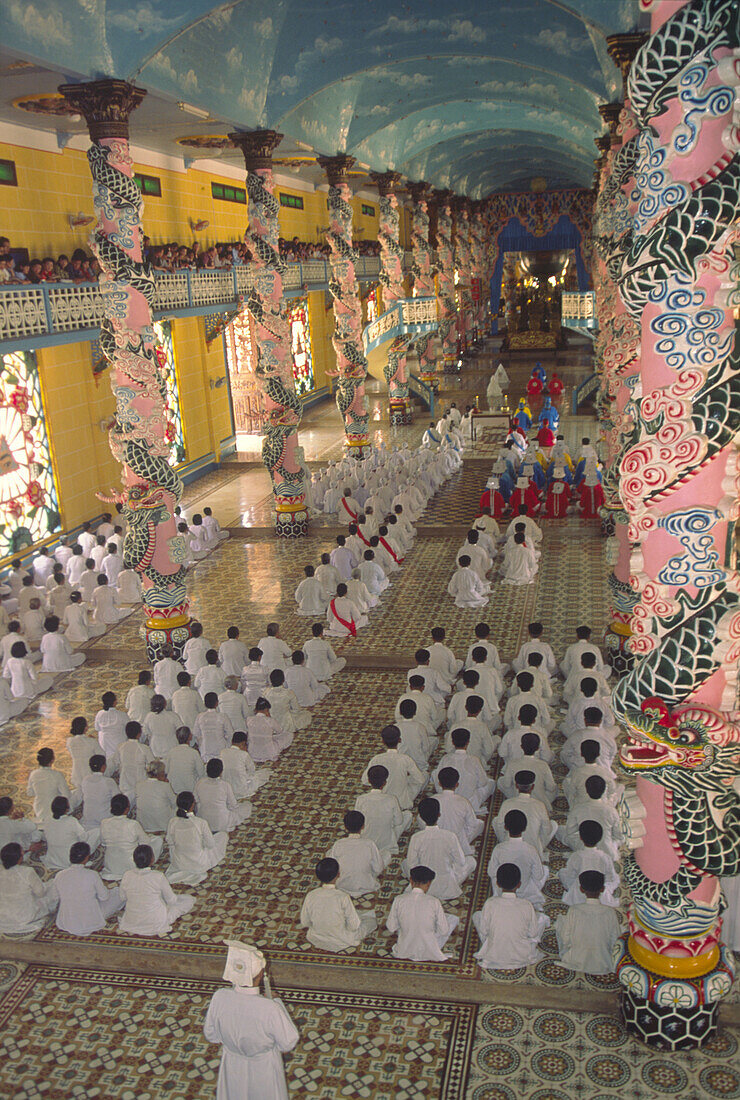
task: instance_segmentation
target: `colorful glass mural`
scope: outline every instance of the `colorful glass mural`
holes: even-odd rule
[[[179,397],[171,321],[163,320],[154,322],[153,326],[157,341],[157,355],[159,367],[165,381],[166,397],[166,404],[169,415],[167,437],[170,444],[170,458],[173,465],[178,465],[186,460],[186,450],[183,425]]]
[[[261,391],[255,372],[257,362],[253,337],[251,316],[248,310],[243,309],[224,330],[224,340],[234,420],[234,429],[236,433],[261,433],[266,417]]]
[[[309,318],[308,299],[304,297],[295,299],[288,303],[287,312],[291,336],[291,347],[296,393],[300,396],[309,392],[315,388],[312,359],[310,324]]]
[[[60,515],[49,441],[47,433],[36,354],[32,351],[3,354],[0,376],[0,557],[6,557],[49,536],[60,528]]]

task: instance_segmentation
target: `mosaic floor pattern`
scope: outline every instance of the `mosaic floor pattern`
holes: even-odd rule
[[[216,983],[168,978],[144,978],[31,966],[0,1000],[0,1096],[23,1100],[213,1100],[221,1050],[203,1039],[202,1022]],[[326,992],[279,991],[302,1039],[285,1061],[291,1095],[330,1100],[347,1097],[375,1100],[463,1100],[476,1014],[474,1006]]]
[[[701,1050],[660,1054],[632,1039],[616,1016],[517,1008],[480,1006],[467,1093],[468,1100],[658,1100],[667,1096],[686,1100],[734,1099],[740,1096],[740,1065],[737,1058],[740,1042],[740,1031],[722,1027]]]

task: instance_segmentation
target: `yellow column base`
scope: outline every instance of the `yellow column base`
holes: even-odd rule
[[[158,630],[166,630],[187,625],[190,620],[188,616],[182,615],[170,618],[150,618],[146,620],[146,625],[147,629]]]
[[[690,957],[676,957],[657,953],[637,943],[631,934],[628,941],[629,952],[636,963],[644,969],[664,977],[683,978],[689,979],[703,976],[713,970],[718,964],[720,957],[719,949],[716,945],[707,953]]]

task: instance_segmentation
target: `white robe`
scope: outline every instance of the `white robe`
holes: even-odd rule
[[[221,989],[216,991],[210,1003],[204,1025],[204,1034],[207,1041],[222,1044],[222,1056],[217,1085],[216,1100],[288,1100],[288,1093],[281,1053],[293,1050],[300,1037],[281,1001],[268,999],[260,995],[257,986],[239,989]]]
[[[79,797],[71,794],[66,780],[63,774],[55,768],[48,766],[38,766],[29,773],[27,785],[28,794],[33,797],[33,810],[37,821],[42,822],[51,816],[51,803],[57,797],[67,798],[73,810],[79,803]]]
[[[257,646],[262,652],[261,664],[268,673],[278,668],[283,670],[286,668],[292,652],[289,646],[281,639],[267,634],[258,641]]]
[[[365,818],[365,826],[363,836],[373,840],[386,863],[398,849],[398,839],[411,822],[411,812],[402,811],[397,799],[381,790],[372,789],[369,793],[358,795],[353,809],[361,811]]]
[[[272,717],[261,712],[249,718],[247,728],[249,754],[256,763],[276,760],[282,751],[290,746],[293,740],[293,734],[285,732]]]
[[[430,886],[428,893],[442,901],[458,897],[462,891],[462,884],[475,868],[476,864],[475,858],[464,854],[457,836],[451,831],[435,825],[425,827],[411,836],[406,859],[402,863],[402,873],[407,876],[412,868],[419,865],[428,867],[435,872],[436,877]]]
[[[349,894],[331,884],[324,884],[308,892],[303,902],[300,915],[300,924],[307,929],[307,940],[315,946],[330,952],[340,952],[357,946],[378,926],[373,911],[358,913]]]
[[[196,783],[205,773],[205,766],[199,752],[189,744],[179,744],[168,753],[164,760],[168,780],[176,796],[183,791],[193,791]]]
[[[150,868],[142,869],[134,868],[125,872],[120,884],[120,895],[125,904],[125,909],[119,923],[119,930],[128,934],[151,936],[164,936],[170,931],[174,921],[191,910],[196,900],[194,896],[189,894],[175,895],[164,874]]]
[[[547,880],[548,872],[534,847],[522,838],[513,838],[509,837],[496,845],[489,861],[488,870],[493,896],[501,896],[502,892],[496,883],[496,873],[499,867],[505,863],[512,863],[519,868],[521,875],[521,884],[517,891],[518,896],[525,899],[538,909],[543,907],[545,899],[541,888]]]
[[[579,875],[587,870],[600,871],[605,877],[605,888],[599,899],[603,904],[615,907],[619,906],[617,892],[620,882],[613,859],[605,852],[598,848],[581,848],[580,850],[572,852],[563,868],[559,871],[559,878],[565,888],[562,903],[568,905],[582,904],[587,900],[580,888]]]
[[[360,579],[365,585],[371,595],[377,597],[389,587],[390,583],[383,568],[374,560],[363,560],[360,564],[358,568]]]
[[[125,709],[131,720],[136,721],[143,725],[144,722],[151,710],[151,699],[155,693],[153,688],[148,685],[137,684],[130,688],[126,696],[125,703]]]
[[[457,794],[467,799],[470,803],[475,814],[481,813],[484,805],[495,791],[495,781],[487,776],[480,758],[465,749],[459,750],[455,749],[442,757],[433,774],[433,778],[437,792],[441,790],[438,781],[438,775],[441,768],[452,767],[459,773],[459,783],[457,789]]]
[[[556,823],[550,821],[545,804],[529,794],[518,794],[517,796],[504,800],[494,821],[494,827],[498,840],[502,841],[509,838],[504,823],[507,812],[516,809],[524,813],[527,819],[527,826],[522,838],[533,846],[544,863],[544,852],[556,831]]]
[[[475,955],[482,969],[501,969],[510,970],[534,964],[544,956],[536,945],[551,921],[543,914],[537,914],[529,901],[510,893],[498,897],[490,897],[481,910],[473,915],[473,922],[481,941],[481,947]]]
[[[286,670],[285,676],[287,688],[294,694],[299,707],[304,708],[313,706],[330,693],[330,689],[327,685],[320,683],[305,663],[302,665],[293,665]]]
[[[173,693],[171,701],[172,712],[177,716],[180,725],[188,727],[192,732],[199,714],[206,710],[200,693],[190,686],[178,687]]]
[[[460,608],[478,608],[485,607],[489,601],[490,585],[487,581],[483,581],[470,565],[465,567],[459,566],[448,584],[447,593],[454,598],[455,605]]]
[[[322,617],[326,612],[328,599],[325,595],[323,586],[317,576],[303,578],[297,587],[295,594],[295,598],[298,605],[297,613],[302,616],[315,617]]]
[[[157,833],[165,831],[171,818],[176,810],[176,804],[175,795],[169,783],[154,777],[143,777],[138,782],[135,789],[136,819],[147,833]]]
[[[613,908],[603,904],[597,899],[587,899],[584,903],[571,906],[568,912],[559,916],[555,926],[558,942],[561,966],[579,972],[598,975],[610,974],[613,970],[612,951],[620,932],[619,919]]]
[[[50,674],[38,673],[34,670],[32,663],[28,657],[21,657],[15,658],[11,656],[6,661],[3,674],[10,682],[10,689],[15,700],[23,699],[29,701],[52,687],[54,677]]]
[[[105,848],[103,879],[119,879],[129,870],[134,867],[133,860],[133,852],[138,845],[147,844],[153,849],[155,860],[162,854],[163,838],[148,835],[137,821],[118,815],[104,818],[100,826],[101,842]]]
[[[69,852],[72,844],[79,842],[86,842],[94,853],[100,842],[100,831],[96,828],[86,830],[74,816],[68,814],[56,819],[49,817],[42,824],[42,829],[47,845],[47,850],[42,860],[46,869],[57,870],[70,866]]]
[[[206,665],[206,652],[213,648],[210,640],[202,636],[195,638],[190,638],[185,644],[183,648],[183,655],[184,669],[193,677],[203,667]]]
[[[82,805],[83,811],[81,820],[82,824],[86,829],[99,828],[103,819],[109,817],[111,813],[110,804],[113,797],[121,793],[116,782],[110,777],[102,773],[90,773],[82,781],[81,785]]]
[[[249,802],[238,803],[228,782],[220,778],[210,778],[206,776],[197,781],[194,792],[198,813],[208,824],[213,832],[230,832],[249,818],[253,809]]]
[[[66,744],[66,749],[72,760],[71,784],[73,788],[80,788],[85,777],[91,774],[89,768],[89,761],[92,756],[100,753],[100,746],[98,740],[85,734],[77,735],[68,737]]]
[[[248,647],[239,638],[227,638],[219,647],[218,652],[220,665],[226,676],[241,676],[244,668],[249,662]]]
[[[8,869],[0,868],[0,933],[28,934],[38,931],[45,923],[47,918],[57,905],[50,883],[48,887],[30,866],[20,864]]]
[[[306,729],[311,724],[311,716],[310,712],[300,707],[294,693],[287,687],[283,686],[277,687],[269,687],[265,693],[265,698],[270,702],[271,716],[286,733],[293,734],[298,730]]]
[[[459,917],[447,915],[438,899],[414,886],[409,892],[396,897],[392,904],[386,926],[389,932],[398,934],[398,939],[391,950],[394,957],[419,961],[445,961],[452,957],[441,950],[459,923]]]
[[[114,625],[131,614],[131,608],[123,609],[116,606],[115,599],[115,590],[110,586],[101,585],[96,587],[92,597],[93,611],[93,619],[95,623],[103,625]]]
[[[385,794],[392,795],[397,799],[402,810],[407,810],[411,809],[416,796],[426,783],[426,777],[419,769],[411,758],[397,749],[390,749],[373,757],[370,761],[362,776],[362,784],[369,785],[368,771],[374,766],[384,766],[389,773],[384,790]]]
[[[170,864],[166,872],[167,881],[191,885],[197,885],[205,879],[209,870],[216,866],[224,859],[228,843],[228,832],[218,832],[214,834],[206,821],[189,812],[186,817],[173,816],[168,823],[166,837],[170,859]]]
[[[337,886],[352,897],[356,897],[375,892],[379,887],[378,877],[385,867],[385,862],[375,842],[365,835],[352,834],[335,842],[328,853],[328,857],[336,859],[339,864],[340,870]]]
[[[369,620],[348,597],[337,597],[330,599],[327,611],[327,633],[335,637],[349,637],[353,633],[344,623],[353,623],[356,630],[368,624]]]
[[[537,563],[532,549],[526,545],[514,543],[507,543],[503,557],[503,569],[502,582],[515,585],[527,585],[535,579],[537,572]]]
[[[269,684],[269,677],[267,669],[259,662],[250,662],[243,670],[241,680],[245,701],[249,707],[253,708],[259,697],[264,695],[264,692]]]
[[[238,802],[253,796],[269,780],[273,774],[269,768],[256,769],[254,762],[247,750],[239,745],[232,744],[221,752],[220,757],[224,765],[222,777],[231,787]]]
[[[55,877],[52,884],[52,892],[59,905],[56,918],[56,926],[61,930],[76,936],[86,936],[103,929],[111,916],[123,906],[118,887],[107,888],[97,871],[85,865],[71,865],[60,871]]]

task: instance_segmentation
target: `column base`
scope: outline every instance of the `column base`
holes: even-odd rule
[[[174,616],[169,619],[157,617],[154,613],[141,628],[141,633],[145,640],[148,660],[153,663],[163,657],[162,648],[167,645],[171,646],[174,652],[173,657],[177,660],[181,659],[184,646],[190,637],[190,629],[191,621],[188,615],[182,615]]]
[[[444,355],[442,359],[442,373],[446,375],[456,375],[460,373],[460,366],[458,357],[455,355]]]
[[[371,447],[370,441],[368,436],[346,437],[344,441],[344,447],[346,456],[350,458],[362,459],[370,453]]]
[[[621,1013],[626,1030],[648,1045],[657,1049],[673,1051],[701,1047],[717,1030],[719,1002],[703,1005],[697,1005],[690,1009],[673,1006],[661,1006],[625,991],[620,998]]]
[[[389,400],[389,417],[391,426],[397,426],[410,425],[413,420],[413,408],[410,399],[406,397],[395,397],[391,396]]]
[[[280,538],[293,539],[299,538],[308,534],[308,512],[304,506],[300,510],[292,511],[280,511],[276,512],[275,527],[276,536]]]

